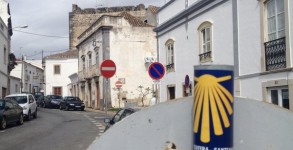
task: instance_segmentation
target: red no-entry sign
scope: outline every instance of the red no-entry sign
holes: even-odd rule
[[[115,85],[117,89],[118,88],[121,88],[123,84],[122,83],[121,81],[116,81]]]
[[[110,78],[114,75],[116,71],[116,67],[115,63],[111,60],[104,60],[101,65],[100,67],[100,71],[102,75],[106,78]]]

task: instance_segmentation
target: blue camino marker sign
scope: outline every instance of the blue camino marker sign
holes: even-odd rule
[[[163,65],[162,64],[158,62],[155,62],[151,64],[148,69],[148,72],[150,76],[153,80],[160,80],[165,74],[165,69]]]

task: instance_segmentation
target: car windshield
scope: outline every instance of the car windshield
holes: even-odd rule
[[[7,97],[7,99],[11,99],[16,101],[18,104],[22,104],[27,103],[27,96],[10,96],[12,97]]]
[[[0,110],[4,109],[4,101],[2,100],[0,100]]]
[[[70,101],[80,101],[78,97],[68,97],[67,100]]]
[[[62,99],[62,97],[57,95],[52,95],[50,96],[49,97],[49,98],[56,99]]]

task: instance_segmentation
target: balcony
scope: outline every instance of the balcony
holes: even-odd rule
[[[270,71],[279,69],[286,68],[286,41],[285,37],[278,39],[264,43],[265,49],[265,57],[266,71]]]
[[[166,65],[166,69],[167,71],[174,70],[174,63],[173,63]]]
[[[79,81],[85,81],[85,78],[84,71],[79,71],[78,74]]]
[[[200,62],[204,62],[212,60],[211,59],[211,51],[210,51],[203,53],[199,55]]]
[[[85,74],[84,78],[86,79],[90,79],[94,77],[100,76],[100,71],[99,66],[100,65],[97,64],[93,65],[88,68],[87,67],[85,71],[84,69],[84,76]]]

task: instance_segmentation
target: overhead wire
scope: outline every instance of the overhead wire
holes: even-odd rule
[[[14,29],[13,31],[15,31],[28,34],[39,36],[49,37],[54,38],[70,38],[68,37],[56,36],[52,35],[48,35],[35,33],[27,32],[19,30]]]

